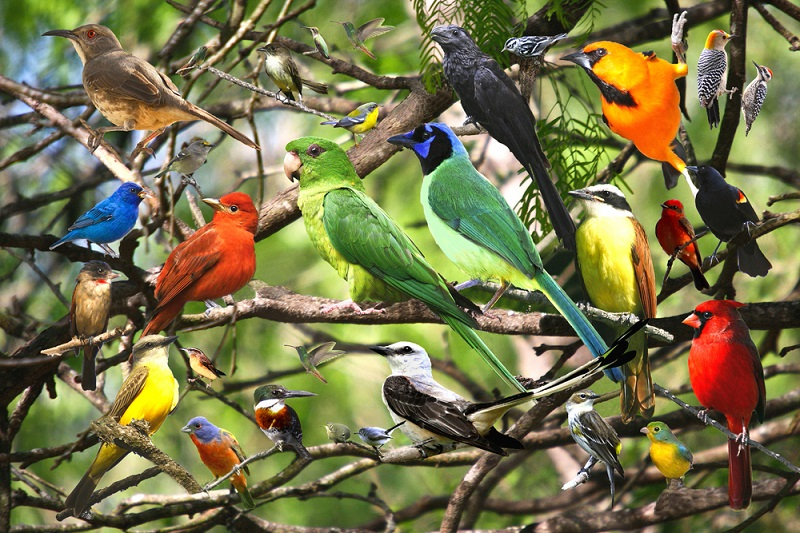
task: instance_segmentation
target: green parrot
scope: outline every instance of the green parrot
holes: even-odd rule
[[[541,259],[526,228],[496,188],[472,165],[465,147],[449,127],[443,124],[432,123],[422,125],[407,133],[389,138],[387,142],[411,149],[420,160],[424,176],[421,197],[428,225],[438,245],[455,264],[471,277],[483,280],[499,280],[501,287],[484,308],[484,313],[496,302],[510,285],[527,290],[538,290],[543,292],[557,310],[563,315],[596,359],[608,350],[606,344],[588,320],[550,275],[544,270]],[[616,381],[623,378],[619,367],[605,371],[608,377]]]
[[[462,307],[478,310],[472,302],[457,293],[427,262],[418,248],[405,233],[366,193],[362,182],[344,151],[335,143],[322,138],[304,137],[287,144],[284,167],[287,177],[300,183],[298,202],[309,237],[320,255],[337,270],[338,274],[349,282],[351,302],[342,303],[359,312],[365,312],[353,302],[379,301],[396,302],[416,298],[427,306],[471,346],[511,386],[524,393],[524,388],[495,356],[474,331],[478,324]]]

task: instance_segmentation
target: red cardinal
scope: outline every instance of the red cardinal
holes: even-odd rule
[[[180,312],[187,301],[204,301],[217,299],[241,289],[252,277],[255,271],[256,261],[254,246],[254,236],[257,230],[258,214],[250,197],[242,192],[234,192],[217,199],[206,198],[202,201],[213,207],[215,211],[212,221],[198,230],[188,239],[177,246],[168,257],[156,283],[155,294],[158,304],[141,336],[161,332]]]
[[[721,411],[726,417],[729,429],[738,436],[736,440],[729,440],[729,504],[732,509],[746,509],[749,505],[752,493],[752,477],[749,445],[746,444],[748,426],[754,411],[759,423],[764,421],[766,398],[764,373],[757,349],[750,337],[749,329],[737,310],[745,304],[727,300],[710,300],[699,305],[683,322],[695,329],[688,361],[689,374],[692,387],[697,398],[704,407]]]
[[[672,199],[662,204],[662,212],[661,217],[657,223],[655,230],[657,238],[662,248],[669,256],[673,256],[677,249],[695,237],[694,229],[684,215],[683,206],[680,201]],[[684,248],[678,256],[681,261],[688,266],[692,274],[696,289],[700,291],[709,288],[709,284],[701,271],[702,259],[696,243],[692,243]]]

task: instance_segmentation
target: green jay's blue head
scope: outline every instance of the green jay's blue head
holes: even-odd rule
[[[392,144],[411,149],[419,158],[422,168],[423,174],[430,174],[442,163],[452,157],[468,157],[467,151],[455,134],[447,125],[440,123],[426,123],[407,133],[391,137],[387,141]]]

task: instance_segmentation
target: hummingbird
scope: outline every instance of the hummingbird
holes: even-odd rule
[[[364,427],[358,430],[358,434],[361,439],[375,450],[378,455],[380,455],[380,448],[388,442],[391,438],[391,432],[395,429],[404,424],[407,421],[403,420],[387,429],[376,427]]]
[[[313,375],[323,382],[327,384],[327,380],[320,374],[316,367],[321,364],[328,362],[345,354],[347,352],[340,350],[333,350],[336,342],[326,342],[313,347],[309,351],[303,346],[283,345],[294,348],[297,352],[301,362],[307,373]]]
[[[331,55],[330,57],[328,46],[326,42],[319,31],[320,30],[316,27],[301,26],[301,27],[310,31],[312,36],[313,41],[317,50],[321,55],[327,59],[330,59]]]
[[[268,438],[282,451],[285,445],[292,447],[303,460],[314,460],[302,443],[302,430],[299,418],[295,410],[283,402],[289,398],[316,396],[316,394],[300,390],[288,390],[280,385],[271,384],[258,387],[254,393],[256,422]]]
[[[182,77],[187,77],[191,71],[204,60],[207,52],[207,46],[201,46],[190,58],[184,65],[183,65],[174,72]]]
[[[328,423],[324,426],[326,429],[328,439],[337,444],[346,443],[349,439],[351,435],[351,431],[349,427],[343,424],[337,423]]]
[[[352,22],[343,22],[333,21],[343,26],[349,40],[355,49],[360,50],[373,59],[378,59],[365,45],[364,41],[378,36],[388,32],[394,30],[395,26],[381,26],[385,19],[383,18],[376,18],[365,23],[357,28]]]

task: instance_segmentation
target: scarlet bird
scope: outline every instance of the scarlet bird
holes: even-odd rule
[[[662,204],[662,212],[661,217],[657,223],[655,230],[658,241],[665,253],[672,257],[677,253],[679,248],[695,238],[694,228],[684,215],[683,204],[678,200],[671,199]],[[701,268],[702,259],[696,242],[687,245],[677,254],[677,258],[689,267],[697,290],[701,291],[710,287],[708,282],[704,276]]]
[[[683,322],[695,329],[688,360],[690,381],[696,397],[704,407],[722,412],[727,420],[728,427],[738,438],[728,440],[729,464],[729,504],[732,509],[746,509],[749,505],[752,493],[752,479],[750,449],[748,443],[748,428],[753,412],[760,423],[764,420],[766,397],[764,374],[758,351],[750,336],[749,330],[737,309],[746,304],[727,300],[710,300],[699,305]]]
[[[185,241],[178,245],[169,256],[156,282],[155,294],[158,304],[144,330],[143,335],[160,332],[180,313],[185,303],[189,301],[212,301],[239,290],[251,279],[255,271],[256,263],[254,240],[258,222],[258,214],[250,196],[240,192],[232,192],[218,199],[206,198],[202,200],[215,210],[212,221],[201,228]]]
[[[680,174],[684,174],[691,187],[691,181],[685,171],[686,163],[675,153],[673,145],[681,122],[680,96],[675,80],[687,76],[688,66],[683,62],[673,64],[657,57],[654,52],[637,53],[622,44],[608,41],[590,43],[581,51],[561,58],[572,62],[583,68],[600,90],[603,116],[605,122],[613,132],[633,142],[637,149],[646,157],[666,163]],[[671,174],[669,178],[665,167],[665,177],[668,189],[675,186],[677,177]]]

